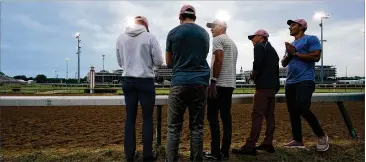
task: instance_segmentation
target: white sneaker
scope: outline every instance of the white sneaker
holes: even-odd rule
[[[328,136],[324,136],[322,137],[318,137],[317,139],[317,143],[316,150],[322,152],[327,151],[329,148],[329,140]]]

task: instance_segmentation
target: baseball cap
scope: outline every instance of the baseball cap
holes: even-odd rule
[[[149,27],[148,19],[147,21],[146,17],[142,16],[137,16],[133,19],[136,21],[141,21],[145,23],[147,27],[147,31],[149,32],[148,25]]]
[[[180,15],[183,14],[190,14],[195,15],[196,12],[194,7],[191,5],[186,5],[182,6],[182,7],[180,11]],[[187,9],[189,9],[193,10],[193,12],[191,11],[187,11]]]
[[[262,37],[267,37],[268,39],[269,35],[267,31],[263,29],[260,29],[258,30],[253,34],[248,36],[248,39],[251,40],[257,35],[264,36]]]
[[[293,23],[297,23],[301,25],[305,28],[306,31],[307,27],[307,22],[303,19],[297,19],[295,20],[289,20],[288,19],[287,24],[290,25]]]
[[[227,28],[227,23],[225,21],[216,19],[211,23],[207,23],[206,26],[209,28],[213,28],[215,24],[216,25],[220,25],[226,28]]]
[[[142,16],[136,16],[134,20],[137,21],[142,21],[148,26],[149,26],[148,19],[147,21],[146,17]]]

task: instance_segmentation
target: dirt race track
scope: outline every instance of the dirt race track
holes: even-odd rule
[[[24,152],[28,152],[51,149],[64,149],[69,151],[88,148],[93,148],[114,147],[123,148],[123,139],[125,112],[123,108],[115,106],[111,107],[105,107],[92,106],[88,107],[1,107],[1,116],[0,120],[1,126],[1,147],[3,150],[5,159],[7,153]],[[348,140],[350,137],[340,113],[335,103],[316,103],[312,105],[312,109],[320,121],[324,130],[331,140]],[[250,116],[252,109],[252,104],[245,104],[241,105],[233,105],[232,111],[233,123],[233,146],[238,146],[242,144],[249,133],[251,125]],[[274,144],[278,146],[289,140],[291,136],[289,118],[285,104],[277,104],[275,113],[276,117],[276,127]],[[349,115],[357,133],[358,137],[364,141],[365,117],[365,110],[364,102],[349,102],[344,104],[348,109]],[[189,151],[188,111],[186,111],[185,122],[181,137],[180,152]],[[316,140],[308,124],[303,119],[303,129],[304,141],[310,142],[305,144],[313,145]],[[163,107],[162,130],[162,139],[163,145],[165,145],[166,133],[166,107]],[[205,120],[204,137],[205,150],[209,148],[210,135],[207,120]],[[137,121],[137,134],[141,134],[142,130],[141,108],[139,110]],[[137,135],[137,148],[141,151],[141,135]]]

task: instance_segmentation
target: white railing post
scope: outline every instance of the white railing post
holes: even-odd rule
[[[90,76],[90,93],[94,93],[95,83],[95,72],[94,67],[92,64],[91,69],[89,74]]]

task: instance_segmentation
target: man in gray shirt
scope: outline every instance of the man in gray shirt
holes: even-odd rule
[[[211,153],[207,152],[204,154],[206,159],[215,160],[229,160],[229,151],[231,143],[232,131],[232,120],[231,113],[232,95],[233,91],[236,86],[236,67],[238,51],[236,45],[226,33],[227,27],[227,22],[219,20],[215,20],[211,23],[207,23],[207,27],[210,28],[213,36],[213,46],[212,50],[213,54],[212,58],[211,75],[210,84],[208,94],[208,101],[207,116],[211,131]],[[221,149],[220,148],[220,129],[218,116],[219,112],[223,125],[223,135]]]
[[[153,113],[155,102],[155,92],[154,79],[155,75],[153,70],[154,66],[161,66],[163,62],[162,54],[159,43],[154,35],[150,34],[148,28],[148,22],[146,18],[142,16],[138,16],[134,18],[135,24],[126,28],[125,33],[119,36],[116,45],[116,53],[119,66],[123,68],[123,81],[122,88],[124,93],[126,106],[126,116],[124,142],[124,148],[127,161],[133,161],[136,149],[136,131],[135,126],[137,113],[138,103],[140,101],[143,114],[143,151],[144,161],[152,161],[156,160],[156,155],[152,148],[153,136]]]

